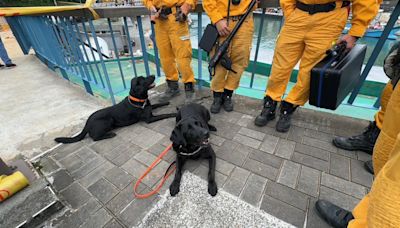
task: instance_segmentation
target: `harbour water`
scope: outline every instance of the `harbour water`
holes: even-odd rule
[[[275,46],[276,39],[278,35],[281,25],[282,21],[282,17],[277,16],[265,15],[264,26],[263,24],[262,33],[260,47],[258,58],[258,62],[268,63],[272,63],[273,54]],[[372,81],[386,82],[387,78],[384,74],[382,69],[383,61],[385,57],[389,51],[395,40],[387,40],[372,70],[368,79]],[[191,29],[191,39],[193,48],[198,48],[198,15],[191,15],[192,20]],[[261,15],[255,13],[254,18],[254,24],[253,45],[251,57],[251,60],[254,60],[254,56],[255,52],[258,34],[260,29]],[[361,38],[358,43],[367,45],[367,52],[365,60],[365,64],[367,62],[375,46],[379,39],[373,38]],[[210,23],[209,19],[206,14],[202,14],[202,26],[204,30],[206,26]]]

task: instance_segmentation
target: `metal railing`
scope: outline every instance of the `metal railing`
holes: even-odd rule
[[[111,99],[112,103],[116,103],[116,95],[125,93],[129,86],[130,79],[137,76],[154,74],[158,77],[162,77],[162,71],[160,67],[157,47],[154,37],[154,28],[148,19],[148,11],[143,7],[119,7],[115,8],[94,8],[102,19],[94,20],[88,10],[80,10],[57,13],[49,15],[40,15],[9,17],[7,20],[23,51],[27,54],[32,47],[39,59],[58,72],[66,79],[83,85],[89,94],[99,93]],[[264,1],[259,5],[262,9],[260,23],[257,35],[256,48],[252,62],[247,70],[251,77],[247,88],[254,89],[255,79],[257,72],[259,53],[266,11],[266,7],[278,7],[279,1]],[[390,30],[391,22],[390,21],[377,45],[362,74],[362,79],[350,98],[349,103],[352,104],[359,93],[360,89],[377,57]],[[194,59],[197,63],[196,79],[200,82],[209,82],[210,78],[204,76],[205,63],[205,53],[198,49]],[[197,36],[200,41],[204,25],[202,21],[203,11],[201,4],[198,4],[193,14],[197,15]],[[400,12],[399,3],[391,16],[397,18]],[[268,72],[264,72],[262,76],[268,76]],[[147,48],[152,46],[152,52]],[[110,50],[103,49],[109,46]]]

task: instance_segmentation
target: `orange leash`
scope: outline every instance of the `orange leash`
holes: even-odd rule
[[[154,167],[158,165],[163,157],[165,156],[172,147],[171,143],[157,158],[148,168],[145,172],[138,180],[135,184],[134,187],[134,193],[136,197],[140,199],[144,199],[149,197],[159,192],[159,191],[165,182],[174,171],[175,171],[176,167],[173,162],[170,166],[166,171],[166,172],[159,185],[152,191],[145,194],[141,194],[137,193],[137,189],[139,185],[140,185],[142,181]]]

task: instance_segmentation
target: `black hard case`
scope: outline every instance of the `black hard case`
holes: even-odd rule
[[[333,60],[332,56],[328,56],[316,65],[311,71],[310,93],[309,100],[309,104],[319,107],[334,110],[339,106],[346,97],[354,88],[360,80],[360,74],[366,52],[366,45],[357,45],[352,48],[350,52],[333,66],[331,65]]]

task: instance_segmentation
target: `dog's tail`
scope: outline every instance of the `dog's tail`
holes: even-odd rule
[[[60,137],[53,139],[57,142],[66,144],[73,143],[83,140],[88,132],[87,127],[85,126],[81,133],[78,135],[74,137]]]

